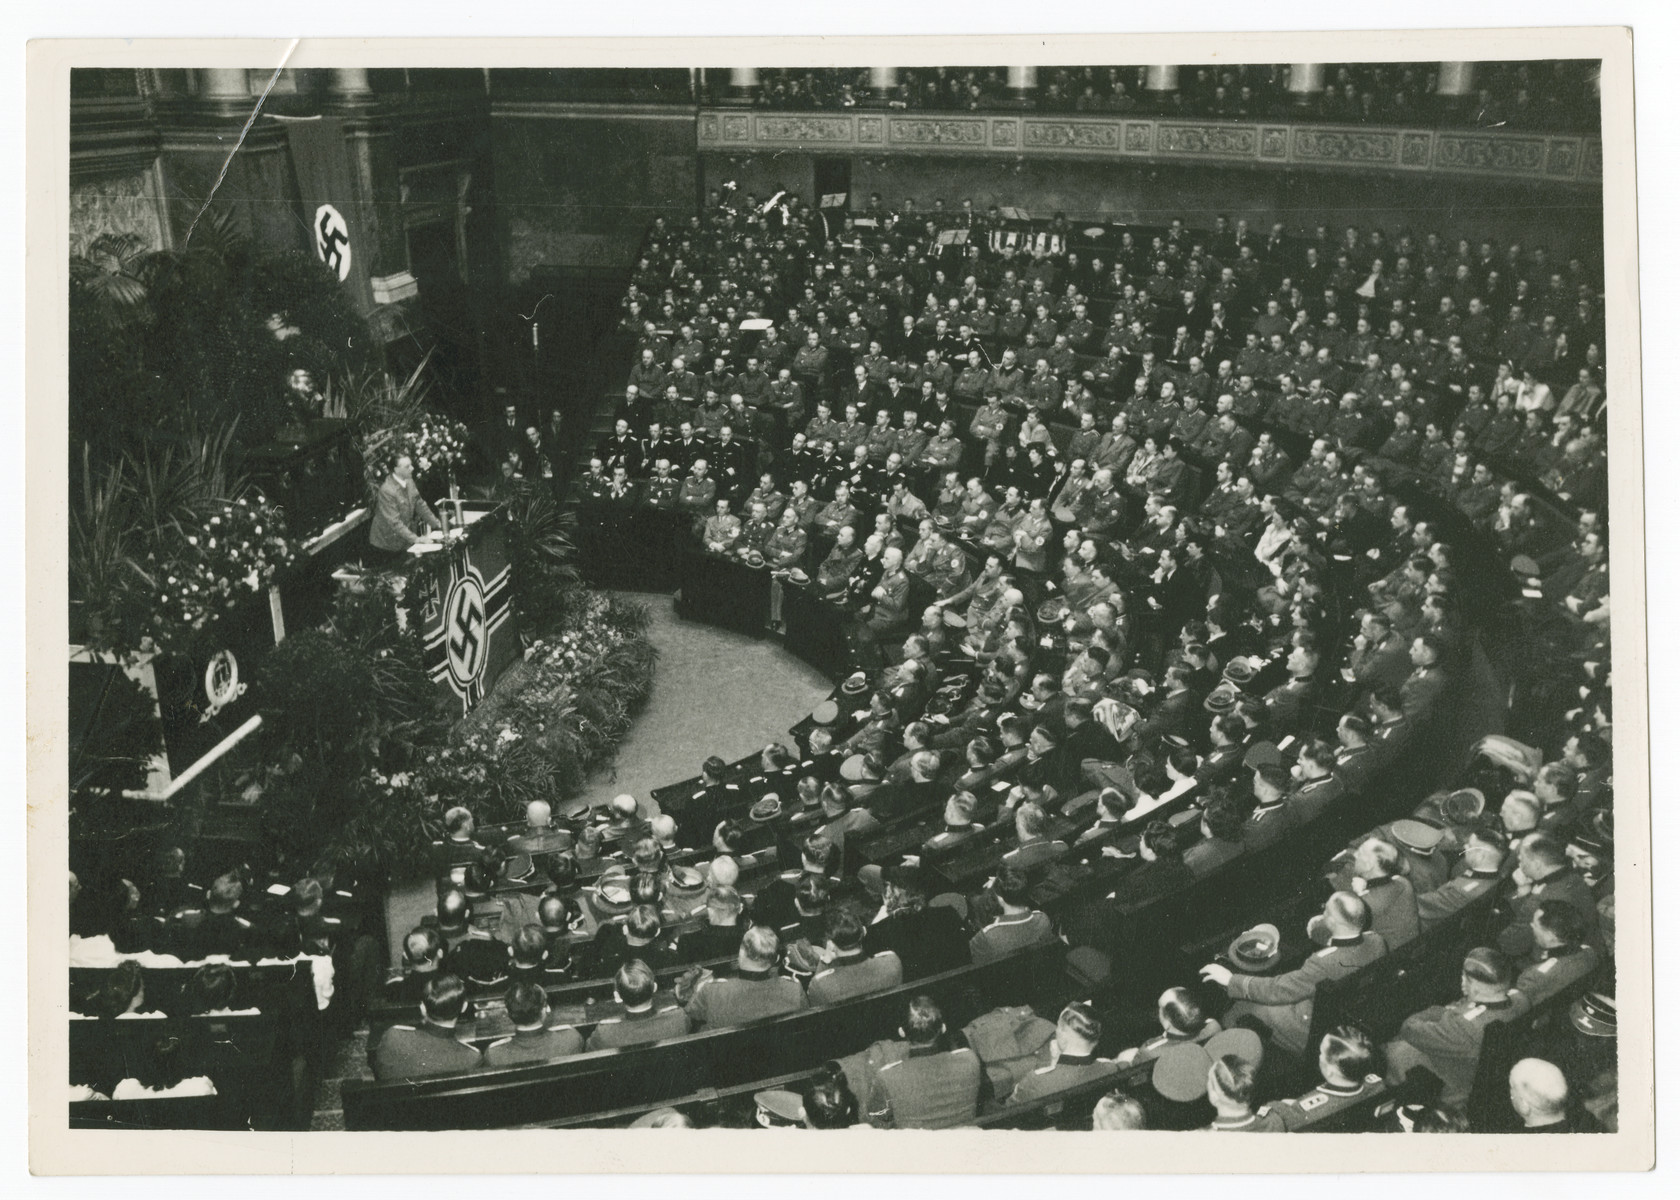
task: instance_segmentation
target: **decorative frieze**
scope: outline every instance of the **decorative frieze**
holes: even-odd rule
[[[958,153],[1078,159],[1105,158],[1163,162],[1250,163],[1263,166],[1478,175],[1597,185],[1602,167],[1602,144],[1596,137],[1487,130],[1453,130],[1115,116],[1020,114],[925,114],[873,110],[836,113],[743,112],[725,109],[700,111],[695,125],[699,150],[804,149],[825,153],[865,150],[892,153]]]

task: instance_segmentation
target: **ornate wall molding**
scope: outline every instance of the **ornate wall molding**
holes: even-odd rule
[[[1115,116],[1020,114],[933,114],[869,111],[806,114],[702,108],[695,123],[700,152],[796,149],[820,153],[864,152],[968,155],[1255,165],[1271,167],[1471,175],[1508,180],[1599,185],[1602,166],[1601,139],[1579,135],[1477,130],[1448,130]]]

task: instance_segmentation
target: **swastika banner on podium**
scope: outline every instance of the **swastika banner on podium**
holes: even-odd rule
[[[476,527],[471,538],[429,558],[411,582],[411,611],[420,618],[425,642],[425,662],[431,678],[446,696],[461,704],[463,714],[472,710],[490,691],[501,674],[521,653],[506,544],[506,530],[499,522],[492,527]]]

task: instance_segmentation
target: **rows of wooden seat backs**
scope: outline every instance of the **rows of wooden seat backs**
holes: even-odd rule
[[[133,1077],[160,1038],[178,1038],[190,1061],[219,1063],[217,1095],[121,1101],[99,1100],[70,1103],[72,1128],[245,1129],[267,1099],[288,1093],[290,1065],[301,1029],[321,1019],[308,963],[279,965],[232,965],[240,1008],[230,1013],[190,1014],[184,998],[197,968],[148,968],[145,973],[147,1009],[164,1015],[113,1020],[72,1019],[69,1026],[69,1059],[71,1080],[115,1080]],[[97,993],[110,973],[108,968],[71,968],[68,978],[71,1011],[85,1007],[84,999]]]
[[[1347,977],[1320,985],[1307,1045],[1315,1046],[1337,1026],[1359,1025],[1379,1044],[1396,1035],[1406,1017],[1435,1003],[1449,1002],[1458,995],[1458,973],[1464,952],[1489,939],[1498,891],[1492,891],[1418,939]],[[1107,1077],[1019,1106],[996,1107],[982,1113],[974,1124],[983,1128],[1090,1130],[1092,1107],[1100,1097],[1116,1089],[1143,1101],[1151,1129],[1185,1128],[1206,1118],[1199,1105],[1173,1105],[1152,1091],[1152,1062],[1134,1067],[1118,1067]],[[1469,1105],[1473,1131],[1494,1132],[1509,1127],[1505,1077],[1512,1063],[1531,1047],[1536,1033],[1565,1014],[1571,1002],[1594,984],[1587,979],[1548,999],[1518,1021],[1490,1027]],[[774,1088],[798,1090],[811,1075],[807,1070],[723,1088],[710,1087],[665,1101],[639,1104],[540,1123],[545,1128],[622,1127],[658,1108],[676,1109],[698,1125],[741,1127],[754,1124],[757,1093]],[[1308,1119],[1296,1132],[1360,1132],[1382,1128],[1396,1104],[1430,1101],[1440,1083],[1422,1069],[1397,1086],[1381,1085],[1359,1105]],[[1310,1061],[1274,1063],[1269,1073],[1279,1091],[1304,1092],[1318,1083]]]
[[[964,968],[847,1004],[809,1010],[746,1027],[714,1030],[641,1047],[585,1054],[548,1064],[416,1082],[345,1082],[343,1095],[348,1129],[480,1127],[559,1117],[687,1094],[702,1085],[715,1087],[739,1081],[739,1064],[751,1063],[753,1076],[799,1066],[811,1067],[809,1046],[823,1046],[833,1053],[854,1053],[896,1026],[909,995],[955,988],[989,998],[982,1006],[1028,1000],[1031,987],[1010,988],[1011,970],[1000,979],[988,965]],[[1233,862],[1189,888],[1120,919],[1102,902],[1101,891],[1112,885],[1112,877],[1098,877],[1070,890],[1053,909],[1078,917],[1088,929],[1108,931],[1107,948],[1127,958],[1126,969],[1146,965],[1181,982],[1191,969],[1172,950],[1198,933],[1220,928],[1237,911],[1294,892],[1313,878],[1330,850],[1361,829],[1408,810],[1423,793],[1421,763],[1428,759],[1428,727],[1410,744],[1405,770],[1391,770],[1363,795],[1351,796],[1285,841]],[[979,884],[992,865],[978,857],[953,882]],[[475,1112],[467,1097],[481,1097],[495,1090],[496,1102]],[[763,1029],[786,1023],[780,1034],[764,1035]],[[1023,977],[1044,986],[1045,972]],[[1005,847],[993,842],[988,851],[1000,857]],[[861,1006],[873,1006],[869,1018],[859,1020]],[[767,1060],[761,1042],[777,1047]],[[1060,992],[1060,971],[1048,973]]]
[[[1056,1003],[1046,992],[1058,986],[1064,947],[1054,943],[987,964],[959,968],[841,1004],[809,1009],[757,1022],[639,1045],[591,1052],[553,1062],[449,1077],[385,1082],[347,1080],[343,1085],[344,1119],[349,1130],[398,1129],[499,1128],[682,1097],[705,1087],[727,1086],[813,1067],[813,1046],[861,1049],[899,1025],[911,996],[930,994],[954,1022],[966,1022],[992,1006],[992,997],[1008,995]]]

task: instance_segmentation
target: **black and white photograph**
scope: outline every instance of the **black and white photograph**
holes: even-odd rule
[[[1458,34],[1135,39],[768,41],[620,54],[292,44],[54,47],[54,212],[36,229],[54,369],[30,389],[31,503],[51,581],[29,604],[31,718],[59,724],[30,777],[32,885],[67,907],[34,912],[32,1018],[59,1058],[33,1075],[35,1123],[80,1152],[53,1169],[102,1172],[100,1140],[195,1131],[227,1170],[263,1170],[263,1135],[515,1131],[547,1153],[584,1156],[616,1130],[807,1156],[828,1131],[861,1131],[824,1169],[906,1169],[906,1147],[1067,1147],[1126,1171],[1105,1131],[1174,1151],[1173,1170],[1306,1169],[1347,1139],[1151,1140],[1156,1133],[1358,1134],[1366,1163],[1443,1169],[1403,1135],[1453,1134],[1489,1153],[1538,1132],[1536,1165],[1649,1165],[1653,1074],[1643,518],[1630,69],[1624,30]]]

